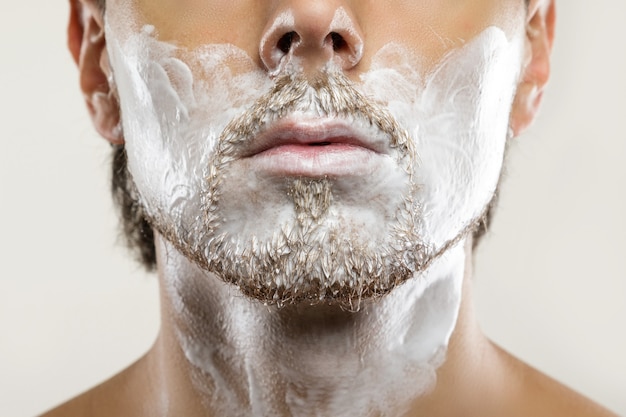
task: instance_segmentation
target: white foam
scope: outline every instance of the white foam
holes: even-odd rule
[[[514,96],[521,66],[522,38],[518,36],[510,42],[501,28],[489,27],[463,47],[449,53],[433,72],[426,74],[420,71],[419,58],[412,57],[409,51],[397,44],[390,44],[379,51],[373,61],[371,70],[362,75],[364,91],[385,104],[412,135],[421,163],[415,167],[415,179],[421,187],[418,198],[423,211],[422,235],[433,247],[439,247],[458,233],[470,220],[479,216],[493,196],[499,177],[502,165],[511,104]]]
[[[230,286],[215,280],[207,280],[196,266],[185,260],[176,263],[175,271],[165,270],[179,276],[167,293],[172,303],[185,306],[176,320],[182,324],[177,334],[187,360],[194,365],[193,379],[199,392],[205,396],[206,404],[215,414],[236,417],[263,417],[268,415],[361,417],[367,415],[394,417],[402,413],[411,400],[430,391],[436,383],[436,370],[444,362],[447,345],[456,323],[460,303],[464,264],[463,242],[433,265],[428,274],[407,283],[382,300],[365,304],[359,313],[320,312],[319,318],[310,321],[288,316],[294,312],[267,308],[256,302],[236,295]]]
[[[168,300],[176,306],[179,340],[189,362],[197,368],[197,387],[205,392],[207,405],[229,416],[266,416],[288,411],[293,415],[363,416],[376,409],[383,417],[395,407],[432,388],[458,315],[464,264],[462,241],[436,262],[425,274],[419,275],[377,303],[365,303],[351,326],[315,332],[290,328],[275,311],[238,295],[236,290],[189,262],[165,241],[166,262],[162,266]],[[420,185],[413,197],[420,203],[420,236],[430,248],[441,248],[478,217],[492,197],[500,174],[509,114],[521,61],[521,40],[509,41],[499,28],[489,28],[464,46],[448,54],[439,66],[429,74],[421,69],[420,61],[399,45],[388,45],[377,53],[369,72],[362,74],[359,89],[389,110],[411,134],[421,162],[414,167],[413,177]],[[207,45],[188,51],[157,39],[158,34],[149,26],[135,33],[107,22],[108,45],[120,95],[129,166],[148,212],[156,218],[165,219],[184,231],[196,232],[208,166],[220,135],[228,123],[272,87],[272,80],[245,52],[232,45]],[[406,191],[407,178],[392,167],[387,169],[397,188],[381,183],[376,186],[379,197],[380,208],[367,212],[353,202],[364,198],[345,191],[343,204],[331,207],[337,221],[355,220],[354,232],[365,237],[387,230],[381,225],[380,214],[397,207],[398,190]],[[243,239],[266,235],[285,218],[293,217],[293,210],[279,194],[266,196],[263,207],[279,212],[277,223],[245,210],[249,202],[233,197],[229,224],[220,230]],[[266,186],[252,174],[241,173],[238,184],[251,192]],[[348,190],[357,188],[351,179],[338,185]],[[303,331],[301,339],[289,334],[293,330]]]

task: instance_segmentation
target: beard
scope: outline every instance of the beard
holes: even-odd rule
[[[310,80],[298,75],[288,75],[276,80],[274,87],[242,114],[231,121],[220,135],[216,150],[206,168],[199,212],[191,223],[173,222],[169,216],[147,215],[151,225],[183,254],[203,269],[234,285],[245,295],[265,303],[280,306],[305,302],[337,304],[351,310],[357,310],[362,300],[383,296],[426,269],[438,256],[469,233],[475,222],[453,239],[436,249],[424,243],[420,236],[420,208],[415,198],[420,187],[413,181],[413,170],[419,161],[412,140],[387,109],[360,93],[342,73],[325,71]],[[260,220],[247,217],[244,228],[226,220],[243,199],[252,202],[256,198],[246,198],[246,186],[234,186],[238,163],[242,161],[250,144],[267,126],[291,114],[303,114],[318,118],[338,118],[363,127],[373,136],[387,141],[390,151],[394,185],[386,195],[368,195],[367,185],[356,187],[364,205],[378,199],[383,209],[373,211],[373,215],[361,216],[358,203],[345,202],[346,189],[352,188],[341,178],[285,177],[272,191],[280,195],[278,202],[282,215],[262,215]],[[250,222],[263,222],[263,228],[250,227]],[[261,201],[258,213],[267,214]]]
[[[244,52],[213,44],[187,54],[142,32],[123,44],[112,44],[112,64],[116,68],[121,100],[122,118],[127,139],[128,165],[137,187],[128,194],[136,196],[150,225],[196,265],[240,289],[242,293],[268,304],[334,302],[353,309],[364,299],[380,297],[427,269],[432,262],[475,229],[494,195],[503,160],[506,130],[521,61],[522,37],[509,41],[501,30],[492,27],[446,58],[426,76],[403,49],[392,45],[377,52],[370,71],[361,74],[358,87],[340,71],[324,70],[311,79],[295,72],[273,79],[255,67]],[[276,123],[288,120],[336,120],[359,131],[360,135],[384,145],[386,155],[373,157],[375,169],[365,163],[349,175],[275,175],[270,179],[254,162],[253,144]],[[228,63],[248,65],[252,70],[234,73]],[[192,67],[201,75],[196,83]]]

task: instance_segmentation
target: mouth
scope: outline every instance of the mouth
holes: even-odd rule
[[[300,118],[292,116],[280,120],[258,135],[250,144],[244,155],[254,169],[275,175],[289,176],[321,177],[359,175],[367,173],[380,158],[389,157],[389,137],[370,126],[365,126],[357,122],[353,123],[340,119]]]

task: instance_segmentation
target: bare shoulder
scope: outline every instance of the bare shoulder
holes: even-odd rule
[[[520,388],[516,393],[514,402],[516,411],[508,414],[522,417],[599,417],[619,417],[619,416],[586,397],[530,366],[509,355],[514,371],[520,379]]]
[[[108,417],[116,415],[120,416],[125,415],[141,415],[141,410],[137,410],[141,401],[137,401],[136,392],[134,385],[141,366],[141,360],[99,385],[93,388],[39,416],[40,417]]]
[[[92,389],[71,400],[43,414],[38,417],[62,417],[95,416],[94,397]]]
[[[529,397],[534,409],[529,415],[535,416],[544,415],[548,416],[587,417],[618,417],[617,415],[608,410],[591,400],[543,374],[533,370],[537,375],[532,377],[534,387]]]

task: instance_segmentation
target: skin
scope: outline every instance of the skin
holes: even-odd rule
[[[43,416],[175,415],[188,417],[230,415],[219,402],[208,401],[211,383],[185,353],[184,340],[191,340],[201,347],[230,347],[232,355],[253,361],[262,372],[279,366],[287,351],[296,349],[295,358],[307,370],[307,355],[297,356],[298,351],[323,352],[332,372],[343,376],[354,352],[336,353],[320,344],[301,342],[311,335],[332,342],[348,340],[361,347],[370,339],[378,340],[386,326],[374,326],[370,317],[379,318],[389,327],[402,326],[398,313],[384,306],[407,302],[412,283],[396,290],[380,303],[368,303],[359,314],[323,307],[272,310],[242,297],[217,278],[211,279],[179,253],[167,240],[157,234],[158,269],[161,284],[162,328],[152,349],[134,365],[97,387]],[[400,41],[423,59],[427,68],[433,68],[445,54],[493,25],[511,35],[522,24],[526,29],[523,69],[510,115],[510,126],[515,137],[533,121],[549,72],[549,56],[554,30],[554,2],[549,0],[532,0],[527,11],[522,1],[480,0],[404,2],[327,1],[313,3],[302,0],[261,2],[251,1],[232,2],[189,0],[184,8],[174,0],[136,0],[144,20],[158,28],[160,39],[190,48],[209,43],[230,43],[245,51],[259,67],[271,71],[271,55],[265,55],[262,41],[271,30],[271,23],[288,5],[312,35],[323,30],[325,16],[342,6],[357,23],[365,47],[358,63],[343,66],[346,75],[353,80],[368,69],[375,52],[390,42]],[[456,315],[444,363],[436,369],[436,385],[389,405],[388,415],[419,416],[610,416],[614,415],[523,363],[497,347],[482,334],[474,316],[472,302],[472,242],[470,236],[450,248],[448,256],[428,270],[428,278],[444,277],[444,283],[461,282],[461,303],[450,308],[432,303],[436,320],[451,308]],[[111,66],[108,60],[102,12],[89,0],[73,0],[69,34],[70,48],[79,66],[81,87],[97,130],[111,143],[123,143],[117,97],[110,89]],[[243,325],[228,333],[219,319],[240,311],[242,322],[258,323],[267,332],[257,334],[263,348],[249,348],[237,344],[246,329]],[[309,415],[306,411],[326,406],[312,400],[295,411],[271,390],[272,415]],[[314,47],[301,50],[305,73],[314,73],[324,59]],[[384,391],[383,379],[362,380],[373,392]],[[221,371],[236,384],[243,378],[234,368]],[[324,377],[302,377],[305,384],[331,384]],[[346,398],[339,415],[348,415],[353,398]],[[266,381],[279,391],[288,378]],[[361,326],[366,337],[351,336],[356,326]],[[428,303],[430,290],[416,300]],[[231,30],[246,21],[246,31]],[[192,299],[176,300],[182,294],[193,294]],[[340,50],[335,58],[342,62],[347,61]],[[388,357],[390,367],[399,359]],[[420,306],[415,300],[408,307]],[[184,303],[182,311],[176,301]]]

